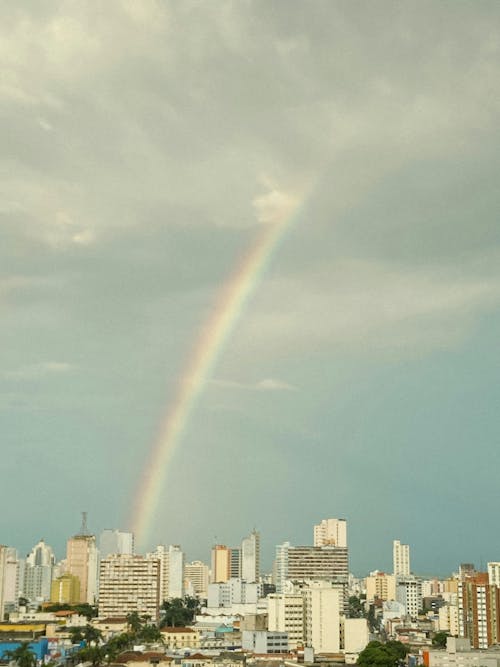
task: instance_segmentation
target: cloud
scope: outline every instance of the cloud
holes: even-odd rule
[[[66,374],[75,370],[75,366],[66,362],[52,361],[46,361],[19,367],[16,369],[3,372],[3,377],[7,379],[18,380],[32,380],[50,376]]]
[[[246,383],[228,380],[216,379],[211,380],[210,383],[216,386],[246,390],[257,391],[298,391],[297,387],[281,380],[271,378],[268,378],[252,383]]]

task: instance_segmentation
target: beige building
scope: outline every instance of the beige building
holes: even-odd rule
[[[282,593],[280,594],[271,594],[267,596],[268,606],[268,629],[272,631],[288,632],[288,639],[289,649],[292,650],[304,645],[304,599],[301,593]]]
[[[174,650],[188,648],[199,648],[200,644],[200,635],[199,631],[192,628],[182,627],[167,627],[160,630],[163,637],[165,649],[168,650]]]
[[[340,633],[341,594],[339,590],[331,587],[327,582],[313,582],[303,590],[304,598],[304,633],[305,645],[314,649],[315,653],[339,653],[341,648]]]
[[[315,525],[313,530],[314,544],[315,547],[328,546],[347,547],[347,521],[344,519],[331,518],[322,520],[319,524]]]
[[[99,612],[100,618],[125,616],[130,613],[135,611],[142,615],[150,615],[153,621],[157,621],[159,616],[160,590],[159,561],[155,559],[134,555],[119,554],[121,555],[112,555],[101,561],[100,571]]]
[[[377,599],[384,601],[396,600],[396,579],[395,575],[387,574],[383,572],[372,572],[366,579],[366,595],[368,603]]]
[[[393,572],[396,577],[403,576],[401,577],[406,577],[410,575],[410,552],[409,545],[403,544],[398,540],[393,540]]]
[[[363,618],[349,618],[341,617],[341,643],[345,654],[359,654],[367,645],[369,641],[369,630],[367,620]]]
[[[211,557],[211,583],[224,583],[228,581],[230,577],[231,565],[231,549],[224,545],[216,545],[212,548]]]
[[[95,536],[81,534],[70,538],[67,543],[67,558],[66,571],[79,578],[80,584],[80,598],[79,602],[84,603],[94,604],[97,596],[97,552]]]
[[[207,597],[208,593],[209,573],[209,569],[207,565],[201,561],[194,561],[185,565],[184,570],[184,575],[186,583],[186,588],[191,587],[193,594],[205,598]]]

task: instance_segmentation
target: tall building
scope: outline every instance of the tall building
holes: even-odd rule
[[[406,577],[410,575],[410,549],[408,544],[401,544],[399,540],[393,540],[393,572],[396,577],[403,576],[401,577]]]
[[[413,618],[417,618],[418,614],[422,608],[422,582],[415,577],[409,576],[405,577],[399,576],[396,581],[396,601],[404,605],[406,614]]]
[[[242,576],[241,572],[242,564],[242,552],[241,547],[237,547],[233,548],[230,548],[230,567],[229,578],[241,578]]]
[[[101,559],[113,554],[119,554],[134,555],[134,538],[133,533],[121,531],[117,529],[104,529],[101,533],[99,539],[99,554]]]
[[[294,650],[298,647],[304,645],[304,599],[302,593],[277,593],[268,595],[268,629],[271,631],[279,631],[288,633],[289,650]]]
[[[7,559],[8,547],[4,545],[0,545],[0,621],[4,621],[5,611],[5,592],[4,588],[5,580],[5,575],[6,563]]]
[[[287,551],[288,553],[288,566],[287,579],[295,581],[302,581],[310,579],[316,580],[320,579],[334,581],[347,581],[349,574],[348,551],[346,547],[339,547],[329,546],[323,547],[301,546],[294,547],[290,546]]]
[[[241,578],[249,583],[254,583],[259,581],[260,573],[260,534],[254,529],[251,534],[243,539],[241,545]]]
[[[340,638],[340,616],[342,609],[341,595],[338,589],[333,588],[326,582],[315,582],[304,590],[304,632],[305,646],[313,648],[316,653],[339,653],[341,647]]]
[[[484,649],[500,643],[500,590],[497,586],[488,584],[488,573],[478,573],[473,576],[464,579],[458,582],[458,615],[459,635],[469,639],[473,648]]]
[[[160,585],[159,560],[149,557],[121,554],[123,555],[111,555],[105,559],[101,560],[100,571],[99,614],[100,618],[123,616],[135,611],[142,615],[149,615],[154,622],[158,622],[160,601]]]
[[[324,519],[318,524],[314,526],[313,537],[314,535],[314,546],[317,547],[328,546],[347,547],[347,521],[344,519],[329,518],[331,519]]]
[[[17,550],[9,546],[6,551],[4,581],[4,598],[5,612],[11,613],[18,610],[20,604],[18,604],[23,585],[24,561],[19,561]]]
[[[68,540],[67,545],[67,572],[78,577],[80,584],[80,603],[95,604],[97,588],[97,570],[98,564],[96,540],[94,535],[82,534],[78,534]]]
[[[169,599],[183,597],[184,593],[184,553],[179,545],[172,545],[168,546],[162,545],[158,545],[154,552],[147,554],[147,558],[159,561],[160,595],[160,602]]]
[[[276,546],[276,552],[273,568],[273,582],[276,589],[276,593],[285,593],[285,583],[288,578],[288,553],[291,546],[290,542],[286,542]]]
[[[33,548],[26,558],[24,566],[23,589],[24,596],[30,600],[46,601],[50,599],[51,585],[55,561],[55,557],[52,548],[41,539]]]
[[[500,562],[488,562],[487,564],[488,578],[488,582],[490,585],[494,585],[500,588]]]
[[[231,562],[231,549],[224,545],[214,545],[211,552],[211,583],[223,583],[229,580],[230,576]]]
[[[187,587],[188,585],[192,590],[192,594],[196,595],[202,598],[206,598],[208,594],[209,574],[209,569],[207,565],[200,561],[194,561],[191,563],[187,563],[184,568],[184,574]]]

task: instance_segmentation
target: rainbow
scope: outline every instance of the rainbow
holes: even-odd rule
[[[260,282],[270,259],[287,231],[295,220],[308,196],[304,195],[289,202],[282,214],[263,224],[263,228],[256,241],[246,253],[224,286],[211,315],[203,326],[188,363],[182,374],[175,397],[164,418],[143,474],[139,488],[134,499],[131,525],[137,545],[145,546],[158,504],[170,461],[185,430],[195,406],[214,369],[227,341],[240,317],[249,298]]]

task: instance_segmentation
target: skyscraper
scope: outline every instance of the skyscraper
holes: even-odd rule
[[[84,512],[84,518],[81,532],[68,540],[67,545],[67,572],[78,577],[80,584],[80,603],[94,604],[96,599],[97,587],[98,557],[95,536],[91,535],[86,532],[86,516]]]
[[[410,574],[410,552],[409,545],[405,544],[401,544],[399,540],[393,540],[393,572],[396,577],[408,577]]]
[[[99,616],[103,617],[124,616],[135,611],[142,615],[149,615],[156,623],[159,615],[160,591],[159,562],[156,558],[131,555],[112,555],[101,561],[100,570]]]
[[[101,533],[99,539],[99,553],[101,560],[111,554],[123,554],[132,555],[134,552],[134,538],[133,533],[121,531],[117,529],[104,529]]]
[[[41,600],[45,601],[50,599],[51,587],[55,557],[52,548],[41,539],[35,546],[27,557],[24,566],[23,589],[24,596],[31,600]]]
[[[241,547],[241,578],[248,583],[255,583],[259,581],[260,573],[260,534],[254,529],[250,535],[242,540]]]
[[[218,544],[213,546],[211,553],[211,583],[223,583],[229,580],[231,567],[230,568],[231,550],[225,545]]]

